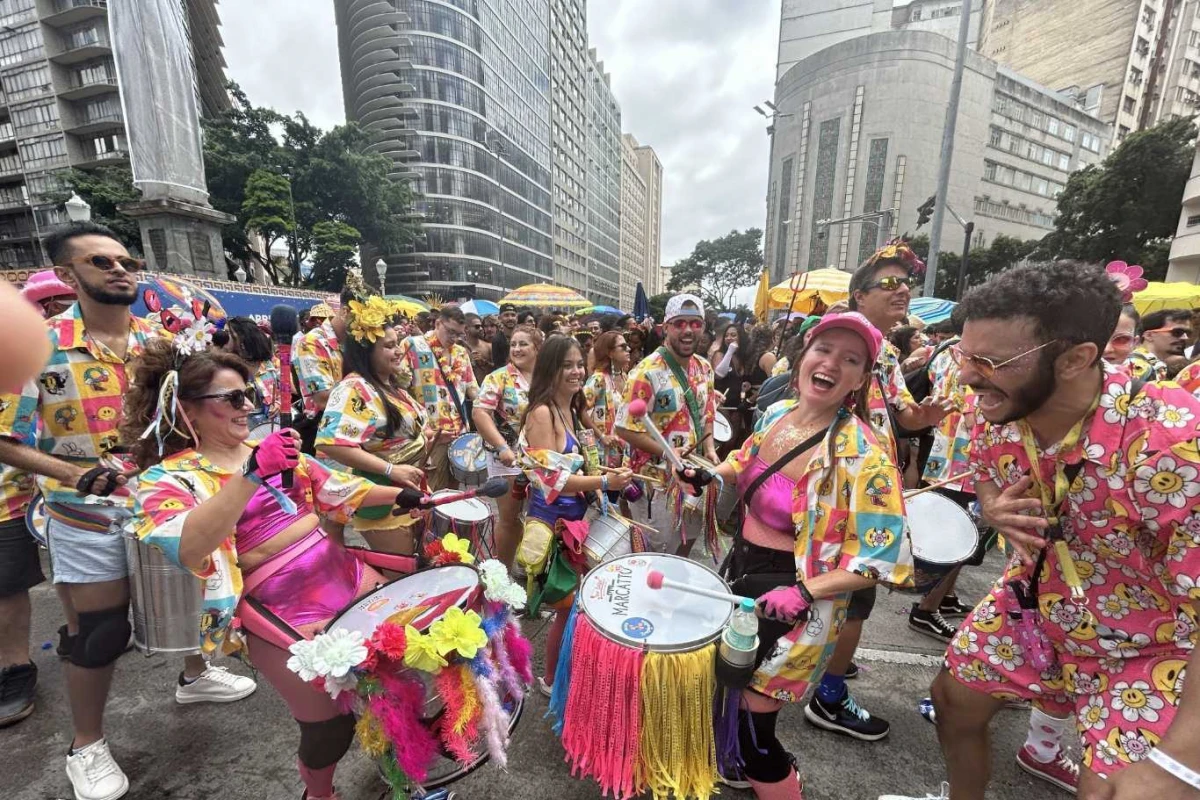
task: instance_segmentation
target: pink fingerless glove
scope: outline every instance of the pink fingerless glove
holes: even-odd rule
[[[801,621],[807,617],[807,613],[811,605],[811,600],[798,584],[794,586],[778,587],[757,598],[756,604],[763,617],[786,624],[794,624]]]
[[[245,474],[249,477],[253,476],[261,480],[294,468],[298,465],[300,451],[297,436],[291,429],[284,429],[270,434],[255,447],[245,467]]]

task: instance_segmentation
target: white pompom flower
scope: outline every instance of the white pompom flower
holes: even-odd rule
[[[305,638],[290,645],[289,650],[292,655],[287,662],[288,669],[294,672],[305,682],[311,682],[320,675],[315,668],[313,660],[314,650],[313,646],[314,642]]]
[[[528,600],[525,590],[510,579],[507,569],[503,563],[495,559],[489,559],[479,565],[481,579],[484,585],[485,595],[488,600],[505,603],[514,609],[522,609]]]
[[[318,635],[312,641],[313,649],[312,664],[316,672],[323,677],[343,678],[352,668],[357,666],[367,659],[368,651],[363,634],[358,631],[337,628],[329,632]]]

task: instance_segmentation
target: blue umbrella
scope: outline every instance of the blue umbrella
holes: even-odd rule
[[[492,301],[481,299],[474,299],[459,306],[464,313],[472,313],[481,317],[491,315],[499,315],[499,305]]]
[[[909,307],[910,314],[918,317],[927,324],[933,324],[949,319],[957,304],[951,301],[934,297],[918,297],[911,301]]]
[[[579,316],[592,315],[602,316],[613,315],[621,315],[624,313],[618,308],[606,305],[595,305],[580,310],[575,313]]]
[[[633,316],[640,322],[650,315],[649,301],[643,284],[639,281],[636,286],[634,306],[633,307]]]

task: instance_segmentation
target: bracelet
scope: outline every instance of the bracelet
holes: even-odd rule
[[[601,490],[606,493],[609,489],[609,483],[608,474],[601,475],[602,481],[602,485]]]
[[[389,462],[386,468],[384,473],[385,477],[390,478],[395,464]]]
[[[1154,748],[1149,751],[1148,758],[1154,764],[1195,789],[1200,790],[1200,773],[1181,763],[1160,749]]]
[[[808,605],[811,606],[815,604],[815,600],[803,582],[798,580],[797,587],[801,596]]]

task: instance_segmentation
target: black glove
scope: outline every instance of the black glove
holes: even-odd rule
[[[88,470],[79,480],[76,485],[77,492],[82,495],[93,495],[104,497],[111,495],[121,484],[117,481],[121,473],[109,467],[97,466]],[[98,491],[93,488],[97,481],[101,478],[105,478],[104,488]]]
[[[422,492],[410,487],[403,487],[395,499],[395,507],[392,511],[393,516],[399,516],[415,509],[427,509],[432,508],[431,498]]]
[[[715,473],[707,469],[695,467],[692,467],[682,471],[676,469],[676,475],[678,479],[694,487],[697,491],[701,490],[712,482],[715,478]],[[692,472],[691,477],[686,473]]]

